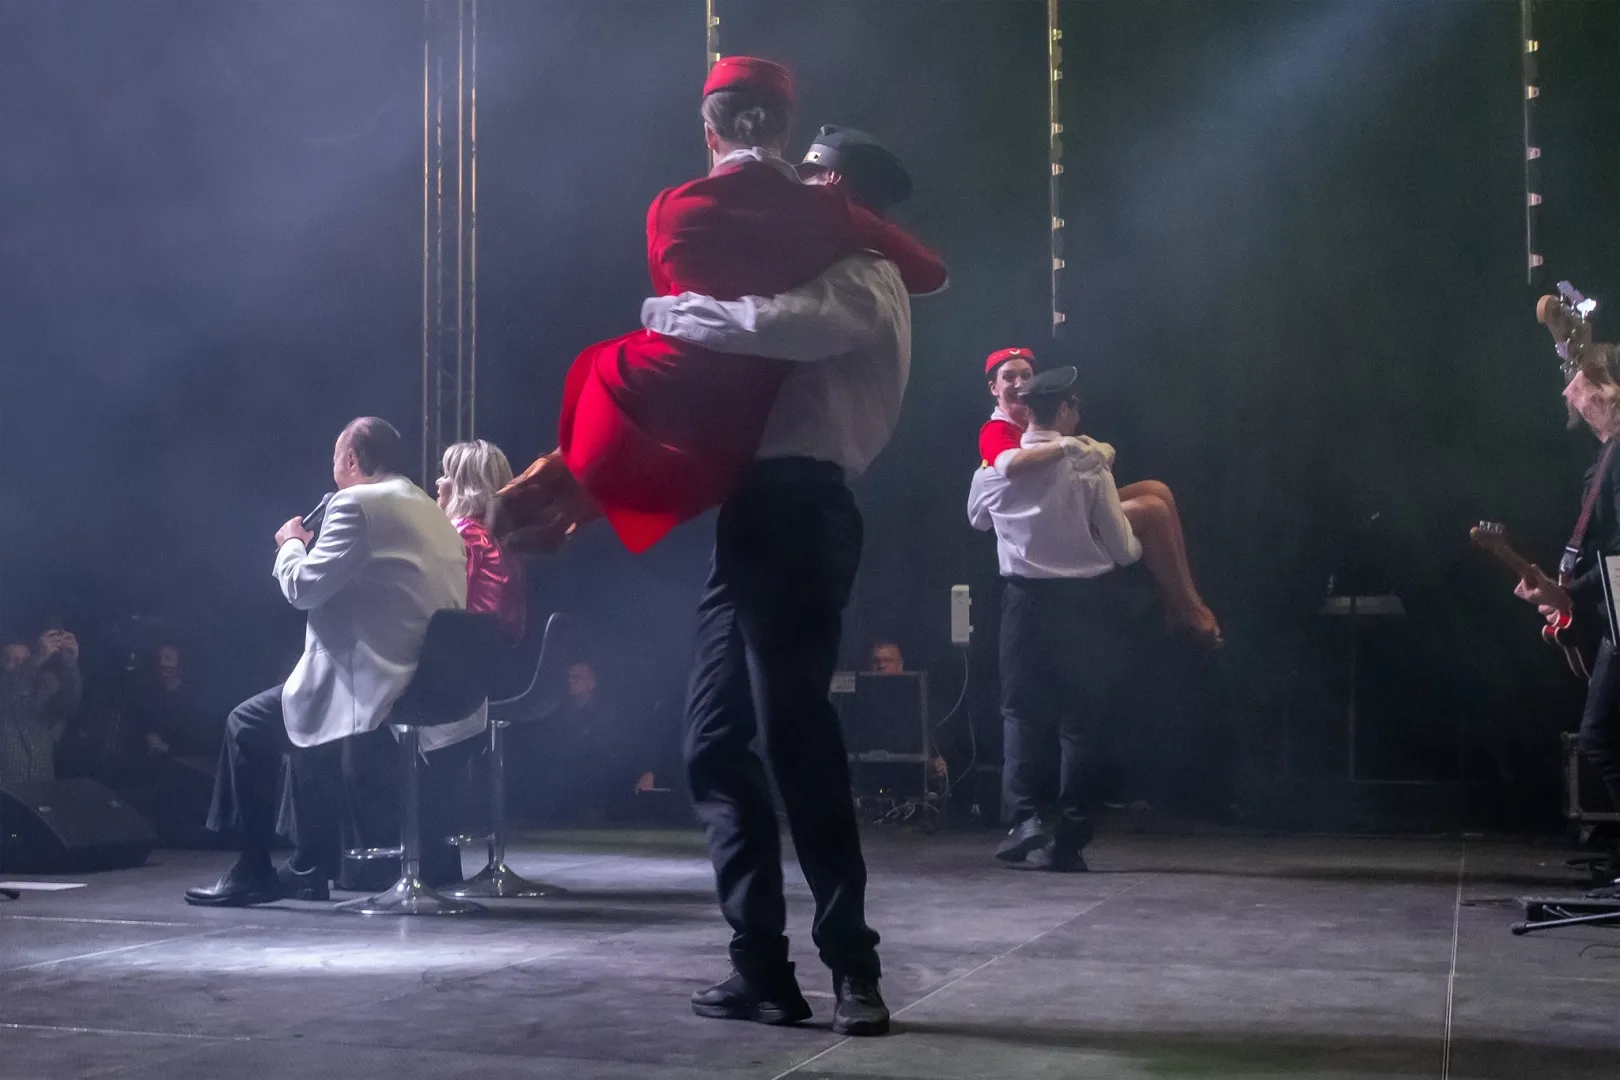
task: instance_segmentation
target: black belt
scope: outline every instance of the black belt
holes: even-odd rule
[[[842,466],[832,462],[806,457],[794,456],[758,459],[749,466],[744,479],[774,482],[813,483],[829,483],[843,485],[845,481],[845,472]]]

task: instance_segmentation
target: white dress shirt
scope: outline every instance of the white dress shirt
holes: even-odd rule
[[[1051,431],[1025,431],[1021,443],[1025,448],[1061,439],[1066,453],[1061,459],[1031,466],[1008,479],[993,467],[982,467],[973,475],[967,507],[970,524],[981,530],[995,529],[1000,570],[1003,576],[1039,579],[1096,577],[1141,558],[1141,547],[1124,515],[1111,469],[1112,447],[1086,439],[1060,436]]]
[[[803,362],[790,373],[767,420],[757,457],[805,457],[836,463],[853,476],[863,472],[887,444],[896,426],[909,374],[911,344],[910,299],[895,265],[875,253],[862,252],[845,258],[807,285],[772,297],[751,296],[724,302],[694,292],[645,300],[641,319],[645,328],[723,353]]]
[[[429,618],[439,609],[466,607],[466,553],[460,534],[434,500],[408,479],[396,476],[340,490],[330,501],[313,549],[294,538],[277,550],[274,573],[289,604],[308,613],[304,653],[282,688],[283,721],[292,744],[308,748],[379,727],[416,672]],[[426,751],[479,734],[486,726],[484,706],[456,723],[423,729],[421,744]]]

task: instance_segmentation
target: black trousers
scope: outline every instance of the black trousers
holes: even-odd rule
[[[1092,837],[1089,787],[1095,764],[1098,722],[1108,710],[1121,651],[1119,637],[1126,610],[1118,573],[1109,573],[1093,579],[1004,579],[1000,636],[1000,670],[1004,743],[1003,814],[1014,826],[1036,816],[1053,829],[1056,844],[1073,851],[1082,848]]]
[[[342,789],[342,740],[308,748],[295,748],[287,735],[281,701],[280,685],[250,697],[230,711],[218,764],[208,827],[216,831],[239,831],[245,854],[267,855],[275,843],[279,805],[277,788],[284,756],[289,754],[292,765],[290,787],[296,836],[292,837],[302,866],[317,861],[330,867],[332,854],[338,851]]]
[[[852,799],[846,749],[828,692],[840,645],[842,612],[848,601],[862,547],[862,520],[837,466],[805,459],[776,459],[757,463],[719,511],[711,571],[698,613],[695,664],[690,686],[685,755],[696,812],[706,831],[722,910],[733,931],[730,954],[739,971],[767,979],[784,971],[788,955],[780,839],[765,765],[750,745],[759,732],[803,871],[815,900],[813,938],[823,962],[836,971],[878,977],[877,935],[865,922],[866,872]]]
[[[1580,747],[1603,781],[1615,808],[1620,811],[1620,658],[1612,641],[1605,637],[1600,646],[1591,673],[1579,734]]]
[[[383,730],[307,748],[294,747],[286,733],[279,686],[248,698],[230,712],[219,759],[208,825],[211,830],[240,832],[244,853],[268,853],[275,842],[281,808],[277,790],[284,759],[291,763],[288,796],[291,812],[287,817],[299,867],[323,866],[331,878],[339,877],[345,836],[363,846],[382,846],[398,840],[397,795],[399,751],[393,738]],[[460,879],[460,853],[444,839],[457,828],[454,786],[470,760],[482,749],[484,739],[471,738],[428,754],[420,789],[424,876],[436,883]],[[381,778],[385,804],[380,808],[369,804],[366,774]]]

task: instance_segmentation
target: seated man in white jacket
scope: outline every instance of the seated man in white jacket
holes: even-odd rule
[[[240,829],[244,846],[239,860],[216,884],[187,890],[186,902],[204,906],[244,906],[283,898],[326,899],[338,841],[338,795],[342,739],[378,729],[415,673],[430,616],[439,609],[466,607],[466,557],[462,539],[435,500],[402,475],[406,455],[398,430],[377,417],[352,420],[336,441],[332,474],[338,490],[327,505],[316,543],[300,517],[289,520],[277,533],[274,574],[288,603],[308,613],[304,653],[286,682],[238,704],[228,718],[209,824],[214,830]],[[283,754],[292,753],[297,849],[279,874],[270,861],[277,809],[276,790]],[[463,721],[424,732],[423,749],[434,749],[469,738],[485,729],[483,708]]]
[[[1021,445],[1061,444],[1061,456],[1007,477],[987,466],[973,474],[967,510],[973,527],[996,532],[999,566],[1004,580],[1000,634],[1000,673],[1004,735],[1003,806],[1012,828],[995,855],[1016,868],[1067,872],[1087,870],[1081,851],[1091,838],[1087,789],[1093,725],[1106,710],[1117,663],[1115,647],[1124,621],[1117,568],[1138,561],[1142,550],[1123,512],[1112,472],[1113,448],[1075,434],[1079,419],[1075,367],[1060,367],[1032,377],[1021,394],[1031,416]]]

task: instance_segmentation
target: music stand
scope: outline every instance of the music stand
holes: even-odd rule
[[[1346,705],[1347,721],[1346,751],[1347,755],[1347,780],[1356,782],[1356,745],[1358,718],[1357,712],[1360,620],[1368,618],[1398,618],[1406,616],[1404,605],[1399,596],[1392,594],[1369,595],[1331,595],[1326,597],[1318,610],[1318,614],[1331,617],[1343,617],[1349,620],[1350,642],[1348,661],[1349,680]]]

